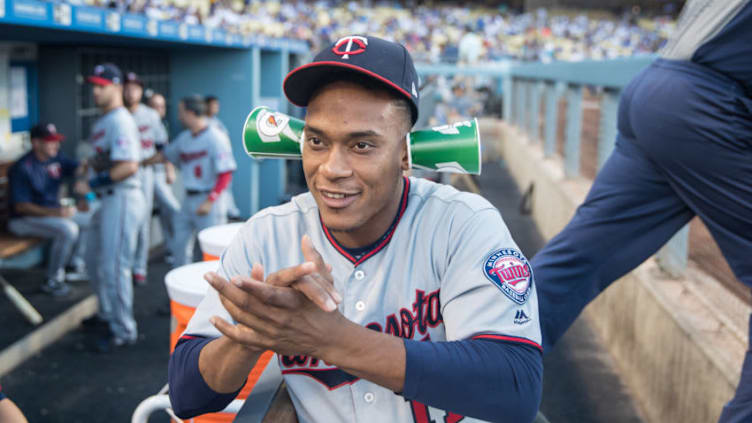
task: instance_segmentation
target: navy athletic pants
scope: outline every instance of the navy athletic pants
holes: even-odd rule
[[[596,178],[586,199],[568,225],[541,250],[532,260],[538,292],[544,351],[550,349],[569,327],[587,304],[614,281],[630,271],[652,255],[695,215],[699,215],[711,232],[738,279],[752,288],[752,100],[736,82],[710,69],[693,63],[658,59],[625,88],[619,105],[618,134],[614,151]],[[748,352],[736,397],[725,407],[721,423],[752,422],[752,353]]]

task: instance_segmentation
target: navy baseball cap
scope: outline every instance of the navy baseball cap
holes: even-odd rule
[[[406,48],[400,44],[371,36],[357,36],[353,35],[341,38],[317,54],[312,62],[292,70],[286,77],[283,84],[284,93],[291,103],[301,107],[307,106],[311,96],[323,82],[331,82],[332,72],[351,72],[366,76],[378,81],[408,101],[411,107],[413,125],[418,119],[418,94],[419,79],[411,57]]]
[[[111,63],[106,63],[95,66],[93,75],[87,77],[87,81],[94,84],[104,86],[114,84],[123,84],[123,77],[122,73],[118,67]]]
[[[134,83],[139,85],[143,88],[144,84],[143,83],[135,72],[131,71],[127,71],[125,75],[125,83]]]
[[[30,139],[40,139],[44,141],[61,141],[65,139],[63,135],[58,133],[56,128],[54,124],[50,123],[39,123],[30,129]]]

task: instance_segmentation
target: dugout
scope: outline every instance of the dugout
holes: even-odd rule
[[[108,61],[118,64],[123,71],[130,70],[137,72],[147,88],[164,94],[168,104],[168,119],[171,139],[182,129],[177,117],[177,102],[184,96],[194,93],[217,96],[221,103],[220,118],[228,128],[238,168],[234,175],[233,192],[242,215],[247,217],[264,207],[277,204],[285,197],[287,175],[285,163],[279,160],[253,161],[243,152],[241,136],[242,125],[249,111],[257,105],[266,105],[285,112],[297,113],[283,96],[281,86],[285,74],[309,54],[307,45],[300,41],[238,35],[197,25],[187,25],[172,21],[153,21],[145,17],[106,9],[30,0],[6,0],[0,7],[0,162],[12,161],[28,149],[28,129],[39,120],[52,121],[67,138],[62,147],[67,154],[75,156],[77,148],[89,135],[89,127],[98,114],[85,78],[97,63]]]

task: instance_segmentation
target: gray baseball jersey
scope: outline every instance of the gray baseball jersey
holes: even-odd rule
[[[482,197],[422,179],[411,178],[406,181],[397,223],[376,247],[356,258],[338,244],[321,222],[316,204],[310,193],[299,195],[289,203],[260,211],[246,223],[221,258],[218,272],[227,278],[236,275],[249,275],[253,263],[261,263],[268,273],[305,262],[299,247],[301,237],[308,233],[315,247],[332,267],[335,287],[344,296],[338,310],[350,320],[371,329],[409,339],[428,341],[494,339],[539,346],[541,341],[537,300],[531,267],[514,242],[498,211]],[[434,421],[457,421],[460,416],[407,400],[388,389],[348,374],[316,358],[303,356],[281,356],[278,360],[300,422],[358,421],[363,422],[414,422],[417,416],[427,416]],[[232,320],[219,301],[217,292],[210,288],[184,334],[212,337],[221,335],[207,320],[214,314]]]
[[[98,119],[94,124],[91,131],[90,140],[96,155],[114,161],[140,161],[142,157],[140,145],[140,138],[137,126],[131,114],[123,106],[110,111]],[[139,174],[134,174],[126,179],[116,182],[113,187],[127,186],[140,187]]]
[[[142,158],[148,158],[156,154],[156,144],[163,144],[167,142],[167,135],[158,113],[153,109],[140,103],[132,113],[139,132]],[[149,247],[151,219],[146,218],[139,229],[133,269],[133,274],[143,277],[147,274],[147,268]],[[150,212],[153,206],[155,183],[154,166],[147,166],[140,169],[141,186],[144,196],[146,210]]]
[[[215,116],[211,117],[208,117],[207,120],[210,125],[214,125],[215,126],[219,129],[226,134],[229,134],[229,132],[225,125]]]
[[[188,130],[181,132],[178,137],[165,147],[164,153],[168,160],[180,167],[183,186],[188,190],[209,191],[215,186],[217,174],[236,170],[236,165],[227,135],[212,125],[208,125],[204,130],[195,136]]]
[[[167,141],[167,134],[158,113],[153,109],[143,104],[139,104],[135,111],[132,114],[137,126],[140,136],[142,155],[144,159],[151,157],[156,153],[156,144],[165,144]]]

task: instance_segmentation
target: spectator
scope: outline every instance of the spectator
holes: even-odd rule
[[[32,149],[11,167],[9,173],[11,218],[7,228],[13,233],[20,236],[30,236],[51,239],[52,243],[48,264],[46,280],[40,289],[55,297],[67,296],[71,288],[66,284],[66,280],[86,280],[86,273],[83,257],[83,251],[80,234],[88,227],[90,216],[85,213],[77,213],[73,199],[60,199],[60,190],[63,180],[83,171],[78,162],[67,158],[59,152],[60,144],[64,138],[51,123],[42,123],[33,127],[30,132]],[[75,270],[66,275],[65,265],[70,261]]]

